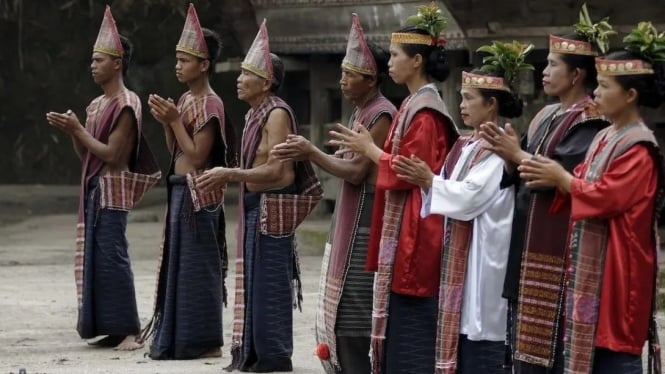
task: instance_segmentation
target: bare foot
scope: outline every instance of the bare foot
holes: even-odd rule
[[[143,348],[144,347],[144,343],[138,341],[136,336],[134,335],[128,335],[123,341],[114,348],[114,350],[119,351],[131,351]]]
[[[121,343],[124,340],[125,336],[110,335],[103,338],[93,342],[88,342],[88,344],[92,346],[105,347],[114,347]]]
[[[219,348],[214,348],[202,354],[199,358],[221,358],[223,355],[221,348],[217,347]]]

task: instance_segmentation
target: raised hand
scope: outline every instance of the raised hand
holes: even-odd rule
[[[311,153],[315,152],[315,146],[308,140],[302,136],[299,135],[289,134],[285,142],[275,145],[269,154],[278,160],[287,162],[290,161],[300,161],[307,160]]]
[[[64,113],[50,112],[46,113],[46,117],[48,124],[68,134],[72,135],[76,131],[83,129],[83,127],[79,121],[76,115],[69,109],[68,111]]]
[[[487,122],[480,125],[480,130],[479,134],[485,142],[487,148],[507,161],[518,163],[521,150],[519,138],[517,134],[510,123],[506,123],[504,131],[493,122]]]
[[[150,112],[153,117],[159,122],[163,125],[169,125],[178,119],[180,115],[174,102],[171,98],[165,99],[155,94],[151,94],[149,97],[148,104],[150,108]]]
[[[573,177],[557,162],[548,158],[541,156],[534,156],[533,158],[523,160],[518,168],[521,178],[526,180],[526,186],[531,188],[544,187],[558,187],[565,191],[570,191],[570,182]]]
[[[355,131],[347,128],[341,124],[336,125],[336,131],[330,131],[329,134],[333,139],[329,141],[329,145],[342,147],[335,152],[336,155],[341,155],[352,152],[364,155],[374,145],[372,137],[368,130],[362,125],[356,124]]]
[[[393,164],[393,169],[397,174],[398,178],[421,187],[421,188],[429,190],[431,187],[434,176],[429,165],[414,155],[411,155],[409,159],[403,156],[398,156]]]

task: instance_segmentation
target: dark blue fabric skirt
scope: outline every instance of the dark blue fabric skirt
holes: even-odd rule
[[[435,367],[435,354],[438,308],[437,297],[424,298],[391,293],[389,303],[389,313],[384,352],[383,373],[390,374],[434,373]]]
[[[505,352],[506,352],[505,341],[472,341],[468,339],[466,335],[460,335],[458,346],[458,359],[457,374],[476,374],[480,373],[487,374],[499,374],[510,373],[510,369],[504,368]]]
[[[158,304],[155,325],[155,333],[150,349],[150,358],[155,359],[194,359],[211,350],[223,346],[222,317],[222,265],[217,235],[221,207],[211,210],[202,209],[198,212],[193,213],[190,193],[183,177],[171,176],[168,181],[171,185],[168,220],[163,259],[159,277],[160,281],[157,300]]]
[[[258,234],[259,202],[260,194],[247,192],[244,199],[245,209],[245,291],[246,303],[242,353],[240,370],[253,372],[292,371],[291,357],[293,352],[293,290],[294,236],[273,237]],[[271,191],[271,193],[278,193],[281,191]]]
[[[98,177],[94,177],[89,181],[85,203],[85,239],[83,273],[82,304],[78,318],[77,329],[81,338],[87,339],[102,335],[125,336],[139,334],[140,324],[137,308],[133,275],[128,254],[128,245],[125,234],[128,212],[108,209],[99,209],[99,200]]]

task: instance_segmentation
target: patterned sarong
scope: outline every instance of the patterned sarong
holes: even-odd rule
[[[154,323],[155,334],[149,352],[151,359],[192,359],[223,345],[222,326],[222,260],[220,256],[217,240],[221,206],[192,213],[192,201],[185,177],[172,175],[169,179],[170,189],[169,213],[166,231],[168,240],[164,246],[164,258],[161,264],[159,290],[159,316]]]
[[[264,235],[258,231],[260,211],[260,193],[245,192],[244,200],[246,217],[245,224],[245,284],[246,310],[243,335],[241,371],[263,372],[268,371],[287,371],[291,365],[291,356],[293,352],[293,305],[296,297],[294,293],[294,273],[296,265],[294,234],[278,236]],[[287,188],[280,191],[272,191],[273,194],[293,192],[293,188]]]
[[[341,368],[337,353],[337,339],[338,329],[344,336],[370,336],[371,324],[373,273],[363,270],[366,259],[374,195],[374,186],[366,182],[359,186],[342,180],[335,208],[334,216],[324,253],[319,288],[320,292],[316,326],[317,343],[327,345],[330,359],[321,361],[327,373],[333,373]],[[361,122],[369,131],[382,115],[394,116],[396,109],[386,98],[379,94],[362,108],[356,108],[349,121],[349,126],[353,126],[355,122]],[[367,356],[369,344],[365,352],[360,351],[355,354]],[[347,154],[345,158],[354,158],[354,155]]]
[[[85,200],[85,217],[86,221],[84,259],[84,276],[82,286],[82,301],[78,318],[77,329],[81,338],[87,339],[102,335],[126,336],[137,334],[140,330],[133,275],[131,268],[125,231],[128,212],[121,210],[100,208],[101,189],[99,185],[99,177],[92,177],[88,184],[88,194]]]

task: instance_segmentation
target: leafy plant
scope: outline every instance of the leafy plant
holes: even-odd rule
[[[586,3],[582,5],[582,6],[579,16],[579,22],[573,26],[576,33],[579,35],[585,36],[588,40],[596,43],[601,53],[605,54],[609,49],[609,37],[617,34],[609,23],[609,19],[607,16],[597,23],[592,22],[587,9]]]
[[[416,28],[426,31],[434,38],[439,38],[440,35],[447,26],[447,20],[440,9],[436,5],[434,1],[431,4],[418,7],[418,13],[407,18],[407,22],[416,26]]]
[[[525,62],[525,58],[534,48],[534,44],[524,44],[517,41],[507,42],[493,41],[491,44],[482,46],[477,49],[477,52],[484,52],[490,54],[482,59],[484,65],[479,69],[484,72],[502,75],[507,85],[512,85],[513,81],[521,70],[534,70],[533,66]]]
[[[665,32],[658,33],[658,32],[651,22],[640,22],[623,40],[625,44],[625,49],[631,52],[639,55],[651,62],[665,62]]]

